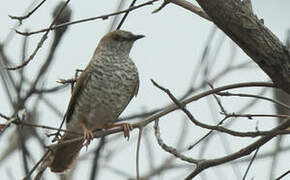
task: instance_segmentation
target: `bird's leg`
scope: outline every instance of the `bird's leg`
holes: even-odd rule
[[[86,142],[85,145],[87,148],[93,138],[94,135],[93,135],[92,131],[87,128],[85,122],[81,121],[80,120],[80,124],[83,130],[84,137],[83,135],[83,137]]]
[[[104,129],[110,129],[116,127],[122,127],[124,132],[124,137],[127,138],[128,141],[130,137],[130,131],[133,130],[133,126],[131,124],[127,123],[119,123],[117,124],[108,124],[104,126]]]

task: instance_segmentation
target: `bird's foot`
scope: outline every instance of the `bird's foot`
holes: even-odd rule
[[[86,141],[84,145],[86,146],[87,149],[88,147],[88,146],[93,139],[94,137],[93,132],[86,127],[85,124],[81,123],[81,125],[83,129],[83,139]]]
[[[85,145],[87,148],[88,146],[93,139],[94,136],[91,130],[86,129],[85,131],[84,129],[84,137],[83,137],[86,142]]]
[[[130,131],[133,130],[133,126],[131,124],[127,123],[120,123],[118,124],[109,124],[104,126],[105,129],[110,129],[116,127],[122,127],[124,132],[124,137],[127,138],[128,141],[130,137]]]

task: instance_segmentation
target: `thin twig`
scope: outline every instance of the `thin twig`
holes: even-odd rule
[[[220,108],[221,112],[225,113],[226,115],[227,112],[223,106],[221,101],[214,93],[213,96],[215,99],[217,103]],[[210,83],[208,83],[211,89],[214,89],[213,85]]]
[[[214,130],[211,130],[207,133],[197,141],[193,144],[188,147],[187,150],[191,150],[192,149],[201,142],[209,136]],[[223,124],[224,121],[228,119],[225,117],[224,119],[219,122],[216,126],[218,126],[222,124]]]
[[[162,109],[166,109],[166,107],[162,107],[164,108],[160,108],[147,112],[138,113],[123,117],[120,117],[117,121],[117,122],[121,121],[130,120],[138,118],[144,118],[154,114],[162,110]],[[228,73],[235,69],[239,69],[247,67],[249,64],[249,62],[245,63],[243,63],[233,66],[227,68],[221,72],[214,76],[215,77],[207,82],[212,82],[216,81],[220,78],[226,73]],[[180,99],[183,100],[189,96],[194,92],[203,88],[208,84],[206,83],[202,83],[199,87],[195,88],[190,88],[182,95]],[[194,82],[194,80],[191,80],[191,82]],[[197,76],[192,76],[195,77]]]
[[[18,103],[21,99],[21,95],[24,79],[24,69],[21,69],[19,72],[20,77],[20,81],[19,81],[18,86],[16,86],[17,97],[17,101]],[[27,55],[28,41],[28,37],[24,37],[23,39],[22,50],[22,55],[21,62],[23,63],[25,60]]]
[[[185,156],[179,153],[176,149],[165,144],[161,138],[160,134],[159,125],[159,120],[157,120],[159,119],[155,120],[154,128],[155,132],[155,136],[158,143],[161,148],[165,151],[169,153],[182,160],[190,163],[197,164],[201,161],[203,160],[198,160],[191,158]]]
[[[241,109],[239,112],[240,113],[244,112],[251,107],[252,107],[253,104],[257,102],[257,99],[253,99],[250,103],[248,103],[242,108]],[[214,131],[212,130],[208,133],[198,141],[195,143],[189,146],[189,147],[193,147],[187,150],[190,150],[191,149],[199,143],[200,143],[200,141],[204,138],[209,136],[210,134],[211,136]],[[224,117],[222,121],[220,122],[223,122],[228,119],[228,117]],[[225,125],[228,126],[233,122],[235,121],[231,121],[227,124]],[[263,91],[259,94],[263,94],[265,93],[265,89],[263,89]]]
[[[241,150],[229,155],[227,155],[223,157],[209,160],[206,160],[197,165],[197,167],[184,179],[188,180],[193,178],[199,174],[201,172],[206,169],[210,167],[217,166],[224,163],[229,162],[242,157],[246,156],[258,148],[259,148],[268,142],[277,135],[273,135],[271,134],[262,137],[253,143],[249,145]],[[288,128],[290,124],[290,120],[283,122],[282,124],[272,129],[273,132],[282,130]]]
[[[290,117],[290,115],[286,115],[272,114],[238,114],[233,113],[229,114],[224,114],[227,118],[230,117],[244,117],[249,119],[253,119],[253,117],[273,117],[280,118],[289,119]]]
[[[114,30],[117,25],[117,21],[118,22],[120,18],[119,14],[118,16],[116,16],[112,19],[109,27],[107,31],[108,32],[110,32]],[[126,2],[126,0],[120,0],[117,7],[116,8],[115,12],[121,11],[121,10]]]
[[[211,90],[206,91],[191,97],[180,102],[183,106],[199,99],[217,92],[224,91],[229,89],[245,87],[275,87],[275,85],[271,83],[261,82],[252,82],[248,83],[241,83],[233,84],[216,88]],[[157,119],[175,110],[180,109],[180,107],[175,104],[173,104],[156,113],[152,115],[140,122],[133,124],[133,128],[137,128],[144,127],[148,124]],[[250,134],[246,133],[242,133],[242,135],[254,135],[273,136],[282,133],[289,133],[289,131],[284,131],[280,129],[285,126],[290,124],[289,121],[285,121],[285,122],[276,128],[270,131],[258,132],[251,132]],[[123,132],[123,128],[115,128],[117,129],[113,129],[104,131],[98,131],[94,133],[94,138],[102,137],[105,136],[116,133]],[[53,148],[54,146],[58,146],[63,144],[70,143],[81,140],[83,137],[81,136],[77,138],[76,138],[60,143],[56,145],[52,145],[49,147]],[[261,139],[261,141],[257,142],[258,144],[265,143],[267,139]],[[248,149],[249,151],[245,152],[244,151],[241,153],[248,153],[252,148],[255,145],[253,145]],[[237,157],[237,155],[233,154],[234,155],[229,157],[232,158]],[[219,162],[223,161],[225,159],[221,159]]]
[[[235,136],[242,137],[256,137],[259,133],[259,135],[266,133],[265,135],[269,135],[279,134],[282,132],[279,131],[279,133],[276,131],[265,131],[247,132],[243,132],[235,131],[219,126],[215,126],[206,124],[201,122],[194,118],[192,114],[184,107],[186,103],[179,102],[171,93],[169,90],[159,85],[153,80],[151,80],[154,85],[166,93],[179,109],[181,109],[188,117],[191,121],[191,122],[200,127],[207,129],[214,130],[225,133]],[[267,115],[269,116],[276,117],[280,117],[282,116],[286,118],[289,116],[277,115]],[[290,131],[285,130],[287,131],[286,132],[284,131],[281,133],[287,133],[286,134],[290,133]],[[252,117],[248,114],[247,114],[243,116],[246,117]],[[254,115],[257,116],[267,117],[266,115]],[[235,116],[235,114],[230,114],[230,116]],[[214,90],[218,89],[217,87],[216,89],[212,89]],[[242,116],[244,115],[239,115]]]
[[[16,122],[12,122],[17,125],[32,127],[35,128],[39,128],[53,130],[59,130],[58,128],[53,127],[49,126],[35,124],[31,123],[15,121]],[[61,129],[59,129],[61,130],[59,131],[68,133],[72,134],[76,134],[81,135],[83,134],[67,130]]]
[[[48,157],[51,152],[50,150],[47,150],[43,156],[41,158],[34,166],[29,172],[27,175],[26,173],[26,175],[23,179],[23,180],[27,180],[32,174],[41,163]]]
[[[17,127],[17,132],[19,136],[20,145],[22,153],[22,157],[24,168],[24,172],[26,175],[29,171],[28,160],[27,158],[31,155],[30,154],[25,144],[25,138],[26,138],[21,129],[19,128],[21,127]],[[22,113],[22,116],[20,120],[19,118],[19,122],[21,122],[25,120],[26,118],[26,113]],[[27,179],[30,180],[30,178]]]
[[[53,41],[50,47],[48,55],[46,59],[39,69],[39,70],[35,79],[31,85],[29,89],[23,99],[25,100],[31,96],[34,92],[41,79],[42,79],[52,63],[54,58],[53,58],[57,48],[63,36],[67,29],[67,27],[63,27],[65,28],[61,28],[54,31],[54,36]],[[55,20],[55,24],[66,23],[64,22],[69,22],[69,21],[71,17],[71,10],[69,6],[67,6],[63,9],[62,9],[66,3],[61,1],[54,9],[53,18],[57,18],[55,17],[60,16]],[[62,13],[59,16],[59,13],[59,11],[62,10]]]
[[[74,21],[68,23],[64,23],[62,24],[56,25],[52,27],[47,28],[36,31],[26,33],[22,32],[16,30],[16,32],[22,35],[28,36],[34,34],[50,31],[52,30],[66,26],[67,26],[80,23],[91,21],[98,19],[102,19],[105,20],[112,16],[114,16],[125,13],[129,11],[131,11],[135,10],[144,6],[151,5],[156,1],[159,1],[157,0],[152,0],[145,3],[129,8],[128,9],[117,12],[104,15],[94,17],[80,20]]]
[[[277,100],[262,96],[249,94],[241,93],[236,93],[224,92],[215,93],[218,94],[216,95],[223,96],[233,96],[246,97],[250,97],[264,100],[269,101],[276,104],[281,106],[286,109],[290,110],[290,106],[289,106],[286,104]]]
[[[67,84],[63,84],[65,85],[56,86],[51,88],[43,89],[34,89],[33,93],[38,94],[52,93],[56,93],[55,92],[65,88],[67,87]]]
[[[204,92],[187,99],[181,102],[180,103],[185,105],[191,102],[214,93],[222,91],[229,89],[236,88],[256,86],[262,86],[275,87],[274,84],[270,83],[260,82],[256,82],[252,83],[240,83],[224,86],[210,90]],[[222,128],[224,127],[206,125],[202,123],[198,122],[198,125],[205,128],[211,129],[230,134],[235,136],[244,137],[253,137],[271,135],[285,134],[289,134],[290,132],[290,131],[286,130],[273,131],[269,131],[247,132],[242,132],[232,131],[228,129]],[[138,123],[132,124],[133,128],[145,127],[146,125],[159,118],[175,110],[179,109],[179,107],[175,104],[173,104],[154,114],[146,118],[142,121]],[[105,136],[116,133],[123,132],[123,128],[115,128],[115,129],[103,131],[98,131],[94,133],[94,138],[97,138]],[[82,137],[78,137],[80,138],[76,138],[60,143],[60,144],[64,143],[64,144],[73,142],[78,141],[82,139]]]
[[[177,5],[194,13],[207,20],[212,21],[212,20],[202,8],[196,6],[189,2],[185,0],[167,0],[167,1]]]
[[[119,30],[123,24],[128,15],[130,11],[127,11],[124,15],[116,29]],[[130,5],[129,8],[133,7],[137,1],[138,0],[133,0]]]
[[[70,78],[72,79],[60,79],[55,82],[63,84],[69,84],[77,82],[76,81],[76,79],[74,78]]]
[[[16,97],[16,94],[13,93],[16,92],[16,85],[15,81],[10,73],[5,68],[5,63],[6,65],[8,64],[12,61],[9,59],[4,51],[4,45],[0,43],[0,74],[3,84],[5,88],[5,91],[9,99],[10,104],[14,110],[16,106],[13,96],[14,97]]]
[[[273,151],[262,153],[264,154],[257,155],[256,160],[264,160],[265,158],[269,158],[273,156],[274,155],[276,151],[275,150],[271,150]],[[231,164],[235,164],[248,162],[252,159],[248,157],[245,157],[245,158],[230,162]],[[282,147],[280,152],[288,152],[290,150],[290,146],[289,145],[285,147]]]
[[[246,170],[242,180],[246,180],[246,177],[253,162],[254,162],[254,158],[255,159],[257,154],[259,150],[259,148],[257,148],[252,158],[251,159],[251,160]]]
[[[16,19],[19,20],[19,23],[22,24],[22,20],[23,20],[29,17],[39,8],[40,8],[40,6],[47,0],[42,0],[37,6],[25,15],[23,16],[14,16],[10,15],[8,16],[12,19]]]
[[[143,127],[140,127],[139,130],[137,143],[136,158],[136,179],[139,180],[140,178],[140,170],[139,165],[140,151],[141,141],[143,129]]]
[[[287,171],[281,175],[277,178],[276,179],[276,180],[280,180],[286,176],[286,175],[290,174],[290,170]]]
[[[4,133],[4,132],[10,125],[18,120],[18,118],[16,117],[11,117],[13,118],[9,118],[5,124],[4,127],[1,127],[0,135]]]
[[[53,130],[59,130],[59,129],[54,127],[42,125],[35,124],[21,121],[18,120],[17,117],[11,117],[11,118],[0,113],[0,117],[1,117],[7,120],[6,126],[12,123],[18,125],[22,126],[26,126],[36,128],[48,129]],[[63,132],[65,132],[73,134],[77,134],[82,135],[82,134],[75,132],[61,129],[60,131]]]
[[[7,116],[1,113],[0,112],[0,117],[4,119],[9,120],[11,118]]]
[[[101,152],[104,147],[106,143],[106,138],[104,137],[102,137],[99,143],[97,148],[96,149],[94,153],[94,155],[91,171],[90,176],[90,180],[93,180],[98,179],[97,176],[99,167],[98,164],[100,157]]]
[[[144,134],[143,136],[145,145],[144,146],[146,147],[146,151],[148,159],[148,163],[150,168],[150,171],[153,171],[155,168],[155,160],[154,156],[155,158],[154,154],[155,155],[153,151],[152,142],[150,137],[149,136],[148,131],[149,131],[148,129],[150,128],[148,128],[143,131],[146,131],[142,134]]]
[[[153,11],[152,10],[152,14],[156,13],[160,11],[168,4],[169,4],[168,0],[164,0],[162,4],[159,6],[161,7],[159,7]]]
[[[37,46],[33,52],[28,58],[28,59],[24,61],[25,62],[17,66],[13,67],[8,67],[5,69],[10,70],[16,70],[21,68],[25,66],[32,60],[33,60],[34,57],[38,51],[40,49],[47,38],[47,36],[49,32],[49,30],[46,30],[44,35],[41,38],[37,45]],[[66,2],[60,10],[56,17],[53,20],[48,29],[52,28],[53,26],[56,22],[58,18],[64,9],[70,1],[71,0],[67,0]]]

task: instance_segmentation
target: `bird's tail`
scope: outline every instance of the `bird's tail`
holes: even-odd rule
[[[61,173],[62,173],[72,168],[76,159],[77,159],[79,153],[83,145],[84,140],[82,138],[82,140],[71,142],[72,143],[61,144],[52,148],[53,152],[50,158],[51,158],[51,163],[49,163],[49,166],[52,172]],[[64,142],[72,139],[78,137],[78,136],[66,133],[62,136],[60,142]]]

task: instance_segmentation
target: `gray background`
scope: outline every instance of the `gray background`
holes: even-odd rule
[[[140,77],[140,89],[138,97],[133,100],[121,116],[165,106],[171,102],[167,96],[150,83],[151,78],[172,91],[177,97],[183,94],[188,87],[194,67],[199,65],[200,58],[209,34],[213,27],[212,23],[180,7],[170,4],[156,14],[151,14],[162,2],[158,2],[153,5],[147,6],[131,13],[122,28],[137,34],[143,34],[147,37],[136,43],[132,51],[131,56],[139,69]],[[46,79],[45,87],[51,87],[57,85],[56,80],[63,78],[70,78],[74,75],[75,69],[83,69],[88,62],[99,40],[108,30],[111,18],[107,20],[98,20],[70,26],[56,53],[53,65]],[[290,0],[253,0],[253,8],[255,13],[259,18],[263,18],[266,26],[283,42],[286,37],[286,31],[289,26],[290,13],[289,9],[290,5]],[[129,144],[126,148],[122,149],[119,154],[109,161],[102,157],[101,165],[107,165],[117,168],[134,176],[135,172],[135,157],[137,133],[135,129],[132,133],[132,138],[129,143],[123,139],[107,145],[104,151],[104,155],[122,144]],[[114,11],[119,1],[115,0],[105,1],[90,1],[72,0],[70,4],[73,11],[72,20],[76,20],[106,14]],[[0,20],[1,26],[0,41],[3,42],[16,22],[10,19],[7,15],[23,15],[25,9],[29,6],[30,1],[11,0],[2,2],[0,8]],[[215,60],[215,66],[209,77],[213,77],[222,69],[230,55],[231,48],[236,48],[238,56],[235,60],[236,64],[249,61],[248,57],[227,37],[223,37],[223,33],[219,31],[211,47],[223,46],[220,54]],[[232,83],[253,81],[270,80],[253,62],[251,68],[239,70],[229,74],[214,84],[216,87]],[[170,145],[175,145],[178,136],[182,128],[183,114],[179,112],[174,112],[162,118],[160,123],[163,139]],[[51,21],[51,12],[58,1],[48,1],[28,19],[24,21],[19,30],[37,30],[47,27]],[[21,155],[16,153],[0,165],[0,173],[1,179],[7,179],[7,168],[17,180],[23,177]],[[242,130],[254,130],[257,124],[261,130],[269,129],[275,123],[275,119],[268,118],[251,121],[244,119],[238,119],[245,122],[236,124],[231,128]],[[26,74],[33,76],[38,70],[39,65],[43,62],[53,35],[50,33],[49,38],[29,65],[25,67]],[[204,122],[212,123],[212,117],[206,101],[203,100],[188,106],[195,117]],[[22,36],[16,34],[5,48],[8,55],[15,63],[19,65]],[[263,179],[268,176],[267,172],[270,166],[269,159],[265,159],[261,161],[256,161],[250,172],[248,178]],[[38,123],[56,127],[61,120],[42,103],[39,108],[40,118]],[[211,140],[211,148],[206,150],[206,158],[214,158],[227,154],[218,136]],[[70,97],[70,91],[67,89],[59,93],[48,96],[64,114]],[[197,128],[188,122],[189,132],[188,136],[184,138],[183,147],[193,142],[207,132]],[[164,158],[170,156],[158,147],[156,141],[153,137],[152,124],[148,127],[154,148],[154,158],[156,165],[161,164]],[[87,159],[78,164],[74,179],[79,179],[88,176],[91,162],[88,155]],[[230,113],[236,111],[246,100],[237,98],[233,99],[224,98],[224,105]],[[253,139],[246,139],[227,137],[233,152],[253,141]],[[9,107],[4,90],[0,85],[0,112],[9,115],[13,112]],[[272,104],[266,103],[259,103],[247,113],[269,113],[273,112]],[[174,179],[190,172],[190,170],[175,170],[154,178],[156,179]],[[283,153],[276,176],[289,169],[289,154]],[[236,178],[228,165],[216,167],[224,179],[231,179]],[[37,161],[42,155],[37,141],[32,139],[27,145],[33,152],[34,157]],[[102,169],[100,173],[99,179],[124,179],[108,169]],[[141,175],[148,171],[148,157],[145,150],[141,148]],[[14,127],[10,127],[0,138],[0,147],[5,147],[9,141],[9,136]],[[33,51],[41,36],[37,34],[30,37],[28,55]],[[206,170],[209,179],[216,179],[217,175],[211,170]],[[262,147],[264,153],[271,149],[274,143],[269,143]],[[55,176],[48,170],[44,175],[52,180]],[[239,165],[242,175],[245,170],[247,163]],[[187,154],[195,157],[199,149],[191,151]],[[226,41],[222,44],[217,44],[222,37]],[[256,92],[255,89],[249,89],[242,92]],[[96,145],[96,141],[89,148],[89,152]],[[38,130],[43,136],[46,131]],[[271,96],[270,91],[266,95]],[[81,153],[87,153],[83,149]],[[2,118],[0,122],[5,122]]]

